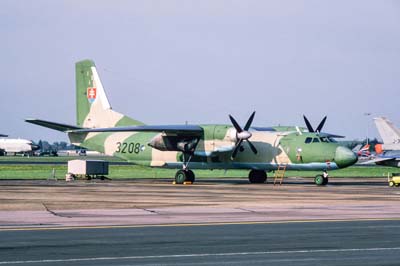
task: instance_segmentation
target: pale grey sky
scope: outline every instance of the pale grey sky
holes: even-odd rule
[[[371,137],[377,134],[371,118],[383,114],[400,127],[399,105],[400,57],[400,1],[325,1],[321,0],[309,1],[248,1],[183,1],[162,0],[156,1],[56,1],[0,0],[0,89],[1,133],[31,139],[67,140],[64,134],[23,122],[23,118],[32,117],[71,124],[75,124],[75,88],[74,65],[76,61],[89,58],[95,61],[113,109],[149,124],[208,123],[229,123],[228,114],[232,114],[243,125],[253,110],[258,111],[253,125],[266,126],[281,124],[303,126],[302,114],[306,114],[315,126],[325,115],[329,115],[324,131],[345,135],[349,138],[365,138],[368,124]],[[366,117],[364,112],[372,112],[371,117]]]

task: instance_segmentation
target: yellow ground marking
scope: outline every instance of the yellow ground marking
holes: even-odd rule
[[[359,219],[328,219],[306,220],[277,221],[270,221],[236,222],[222,222],[200,223],[183,223],[165,224],[133,225],[115,225],[93,226],[71,226],[49,227],[20,227],[0,228],[0,232],[7,231],[32,231],[55,230],[68,230],[91,229],[108,229],[131,228],[140,228],[163,227],[183,227],[206,226],[212,226],[235,225],[248,225],[271,224],[286,224],[309,223],[317,223],[340,222],[354,222],[377,221],[400,221],[400,218],[361,218]]]

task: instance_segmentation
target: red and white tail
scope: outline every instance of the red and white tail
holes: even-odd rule
[[[370,148],[370,144],[367,144],[363,146],[357,153],[358,156],[361,157],[366,157],[371,155],[369,150]]]

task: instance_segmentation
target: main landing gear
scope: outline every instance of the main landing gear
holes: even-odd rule
[[[185,182],[192,184],[195,180],[195,176],[194,172],[188,169],[188,167],[189,163],[192,158],[193,154],[188,154],[184,153],[183,156],[183,168],[182,170],[178,170],[175,175],[175,184],[185,184]]]
[[[265,183],[267,179],[267,175],[265,171],[261,170],[251,170],[249,174],[249,182],[252,183]]]
[[[175,176],[175,184],[183,184],[186,182],[194,183],[195,179],[195,175],[192,170],[184,169],[177,171],[177,172]]]
[[[315,184],[318,186],[323,186],[327,185],[329,180],[328,180],[329,178],[328,174],[325,170],[323,173],[323,174],[316,175],[314,179]]]

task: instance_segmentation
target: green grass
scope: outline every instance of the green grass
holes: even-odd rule
[[[0,179],[47,179],[52,177],[54,169],[56,179],[64,179],[67,172],[67,166],[58,164],[54,165],[48,164],[44,165],[26,164],[18,164],[14,165],[4,164],[0,166]],[[113,179],[140,178],[173,178],[175,174],[176,170],[169,169],[149,168],[132,165],[109,165],[109,173],[108,177]],[[195,172],[197,177],[209,178],[226,177],[247,177],[247,171],[237,170],[228,171],[226,175],[224,170],[216,170],[212,171],[208,170],[196,170]]]
[[[106,160],[110,162],[124,162],[123,160],[115,157],[105,156],[59,156],[55,157],[51,156],[29,156],[31,157],[23,156],[0,156],[0,163],[15,162],[23,162],[28,164],[31,162],[35,163],[38,162],[43,162],[66,163],[70,160],[79,159],[85,159],[102,160]]]

